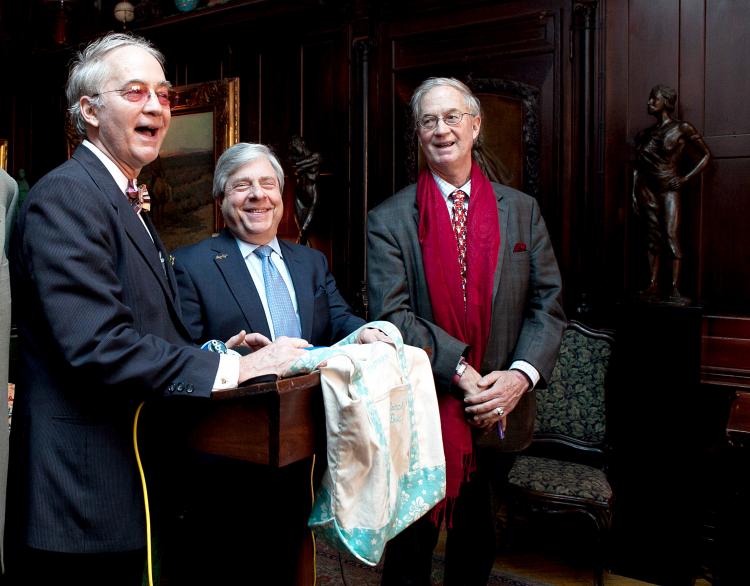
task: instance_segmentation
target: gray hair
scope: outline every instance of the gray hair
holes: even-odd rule
[[[428,92],[438,86],[448,86],[457,90],[464,96],[465,104],[471,115],[476,116],[481,115],[481,106],[479,100],[465,84],[455,78],[441,77],[432,77],[427,79],[418,86],[411,97],[410,104],[414,117],[415,122],[420,119],[422,114],[421,105],[421,101]]]
[[[86,46],[83,50],[77,53],[72,62],[66,87],[66,94],[69,115],[78,133],[85,137],[87,133],[86,124],[80,109],[80,98],[84,96],[90,96],[92,104],[96,107],[102,107],[102,102],[100,96],[92,97],[100,92],[110,73],[103,59],[110,53],[119,48],[132,46],[141,48],[154,57],[164,70],[165,66],[165,56],[147,40],[136,35],[125,33],[109,33]]]
[[[267,158],[275,172],[279,185],[280,191],[283,192],[284,186],[284,171],[279,161],[270,148],[262,144],[241,142],[229,147],[219,158],[216,165],[213,182],[213,196],[218,199],[223,195],[228,180],[240,167],[262,157]]]

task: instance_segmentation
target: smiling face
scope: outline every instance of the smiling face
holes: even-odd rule
[[[283,201],[277,176],[269,160],[262,156],[241,166],[228,178],[223,195],[220,200],[222,214],[225,223],[235,237],[252,244],[268,244],[276,235],[278,226],[283,215]]]
[[[99,91],[101,106],[93,105],[91,96],[85,96],[80,99],[81,112],[87,123],[87,138],[98,147],[130,178],[136,178],[143,167],[156,159],[170,123],[171,112],[169,107],[160,104],[154,92],[168,88],[161,65],[154,57],[139,47],[127,46],[112,51],[103,58],[110,74]],[[133,82],[138,82],[153,90],[144,100],[133,102],[129,101],[115,90],[127,89]]]
[[[432,170],[453,185],[461,186],[470,176],[472,146],[479,133],[481,122],[481,116],[464,115],[458,126],[448,126],[443,120],[439,120],[437,126],[432,130],[426,130],[418,126],[418,135],[421,147]],[[442,117],[451,112],[465,113],[469,111],[463,95],[459,90],[450,86],[436,86],[425,94],[421,101],[421,116],[430,115]]]

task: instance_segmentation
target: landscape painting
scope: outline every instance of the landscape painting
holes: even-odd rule
[[[214,164],[213,112],[203,112],[174,117],[158,158],[140,172],[139,181],[147,185],[151,199],[151,216],[167,249],[171,251],[180,246],[192,243],[213,233],[216,229],[214,200],[212,196],[212,183]]]
[[[220,229],[220,214],[212,194],[213,173],[216,161],[223,151],[238,141],[238,116],[239,82],[236,78],[174,88],[171,124],[158,158],[140,172],[138,181],[148,187],[151,203],[151,217],[168,251],[202,240]]]

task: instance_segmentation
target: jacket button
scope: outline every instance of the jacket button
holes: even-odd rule
[[[174,391],[174,384],[172,383],[170,383],[167,388],[167,392],[169,393],[173,393]]]
[[[193,384],[187,384],[186,387],[186,391],[187,393],[191,393],[194,391],[194,387]]]
[[[184,391],[184,385],[181,381],[180,383],[177,383],[176,388],[177,392],[180,393]]]

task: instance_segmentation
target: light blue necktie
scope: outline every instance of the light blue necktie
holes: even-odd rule
[[[254,253],[261,258],[266,297],[272,319],[274,332],[276,339],[280,336],[300,337],[300,327],[287,286],[278,270],[270,258],[272,251],[271,247],[264,245],[255,249]]]

